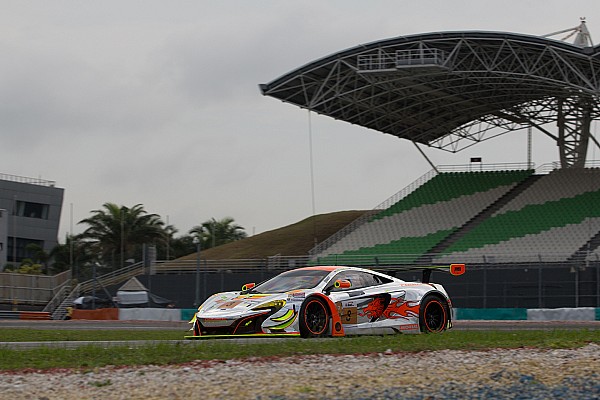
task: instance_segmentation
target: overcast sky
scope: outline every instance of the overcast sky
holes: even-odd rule
[[[77,223],[107,201],[130,207],[139,203],[177,228],[180,235],[209,218],[233,217],[251,235],[287,225],[312,215],[308,111],[262,95],[257,87],[307,63],[340,50],[385,38],[436,31],[463,30],[490,30],[542,35],[579,25],[579,17],[586,17],[592,38],[600,43],[600,1],[509,0],[499,1],[351,1],[249,1],[165,1],[48,1],[0,0],[0,173],[54,180],[65,192],[59,241],[72,229],[77,234],[85,228]],[[353,209],[371,209],[431,169],[410,142],[314,114],[312,124],[316,214]],[[482,157],[485,163],[526,162],[526,134],[513,133],[455,154],[426,148],[427,155],[437,164],[466,164],[472,156]],[[533,153],[536,165],[559,159],[555,145],[536,132]]]

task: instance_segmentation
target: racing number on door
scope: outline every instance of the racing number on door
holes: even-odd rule
[[[341,311],[340,315],[342,323],[343,324],[357,324],[357,308],[355,307],[349,307],[347,308],[342,308]]]

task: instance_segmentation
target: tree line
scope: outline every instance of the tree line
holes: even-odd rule
[[[227,217],[218,220],[213,218],[191,228],[186,235],[176,236],[178,230],[172,225],[167,225],[158,214],[148,213],[140,203],[130,207],[107,202],[99,209],[91,211],[91,216],[77,222],[88,227],[79,235],[68,234],[65,243],[60,243],[47,254],[38,244],[30,244],[25,248],[29,258],[23,259],[19,265],[9,264],[4,267],[5,272],[11,271],[25,273],[55,274],[73,268],[75,274],[80,277],[89,278],[91,266],[96,267],[98,273],[105,273],[122,267],[132,261],[137,262],[145,258],[149,249],[154,249],[157,260],[172,260],[195,252],[198,245],[204,250],[248,237],[243,227],[236,224],[233,218]]]

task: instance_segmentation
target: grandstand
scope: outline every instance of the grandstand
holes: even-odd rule
[[[600,305],[600,170],[587,159],[589,144],[600,148],[600,143],[593,133],[593,125],[600,117],[600,46],[594,46],[583,18],[578,26],[544,36],[478,31],[436,32],[391,38],[361,45],[332,54],[299,67],[260,87],[262,94],[308,110],[412,142],[433,167],[431,171],[387,201],[315,247],[310,252],[311,263],[364,265],[400,273],[403,266],[463,262],[469,264],[471,273],[462,276],[458,285],[442,278],[444,284],[457,292],[452,298],[465,305],[478,307]],[[422,146],[455,153],[484,141],[517,131],[527,134],[527,162],[518,167],[484,166],[475,172],[467,168],[449,170],[435,166],[422,150]],[[531,151],[533,131],[556,141],[559,163],[534,168]],[[575,38],[573,43],[549,38],[564,32]]]
[[[457,260],[480,263],[492,259],[496,262],[567,261],[596,250],[599,244],[593,240],[600,230],[600,168],[555,169],[546,174],[539,174],[532,170],[503,170],[472,172],[444,172],[436,175],[408,195],[376,214],[346,235],[338,235],[314,250],[312,255],[317,263],[341,262],[355,264],[384,264],[412,264],[420,262],[450,263]]]
[[[378,257],[377,262],[409,264],[501,253],[514,261],[546,254],[554,261],[566,260],[596,249],[594,237],[598,230],[596,203],[599,179],[597,169],[585,169],[589,143],[600,145],[591,132],[592,122],[600,118],[600,87],[597,72],[600,68],[600,46],[593,46],[584,18],[577,27],[556,33],[570,32],[575,38],[574,44],[542,37],[502,32],[439,32],[387,39],[354,47],[314,61],[260,86],[262,93],[309,110],[411,141],[419,149],[419,144],[455,153],[482,141],[516,131],[528,131],[529,160],[522,169],[447,172],[437,169],[414,190],[368,219],[364,219],[313,249],[311,255],[320,261],[327,262],[350,257]],[[532,128],[555,140],[561,161],[547,173],[532,170],[530,145]],[[404,255],[403,260],[391,261],[389,255]],[[558,245],[549,239],[566,236]]]
[[[576,258],[580,254],[597,250],[597,244],[592,240],[600,231],[600,168],[584,169],[557,169],[546,175],[541,176],[528,189],[517,196],[475,228],[468,231],[457,241],[443,251],[447,256],[441,257],[440,261],[453,257],[464,257],[473,260],[486,254],[496,254],[496,262],[519,261],[566,261]]]

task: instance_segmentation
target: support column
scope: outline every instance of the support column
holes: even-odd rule
[[[559,146],[561,168],[581,167],[585,166],[587,152],[590,135],[590,126],[592,119],[592,107],[589,99],[583,98],[567,98],[558,100],[558,114],[557,123],[559,132],[557,145]]]

